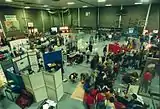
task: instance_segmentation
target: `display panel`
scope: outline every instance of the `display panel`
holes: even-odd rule
[[[56,32],[57,33],[58,32],[58,28],[56,27],[52,27],[51,30],[51,32]]]
[[[130,34],[134,33],[134,28],[129,28],[129,32]]]

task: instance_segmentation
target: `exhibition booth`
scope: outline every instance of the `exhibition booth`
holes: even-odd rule
[[[64,93],[63,88],[62,79],[63,79],[62,75],[63,69],[63,61],[62,63],[63,58],[61,49],[51,52],[49,52],[41,53],[36,50],[32,49],[29,48],[28,39],[18,39],[20,40],[15,40],[10,42],[11,50],[14,54],[16,50],[18,55],[14,55],[14,57],[15,58],[8,58],[1,61],[0,62],[0,78],[0,88],[3,94],[4,95],[10,100],[14,102],[21,107],[21,108],[30,106],[33,102],[33,101],[39,102],[47,99],[52,100],[52,104],[54,104],[54,105],[60,100]],[[31,100],[29,103],[22,105],[19,101],[24,97],[20,95],[24,89],[28,92],[32,94],[33,98],[33,99],[32,103]],[[23,53],[19,53],[18,49],[20,49],[21,48],[25,48],[25,50],[23,50]]]

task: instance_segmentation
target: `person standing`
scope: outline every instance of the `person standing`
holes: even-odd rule
[[[91,96],[93,95],[89,92],[87,93],[85,93],[84,96],[84,101],[85,109],[95,109],[95,101],[94,96]]]
[[[91,59],[90,67],[93,71],[96,70],[97,65],[97,61],[95,57],[93,57],[92,61]]]
[[[149,85],[150,85],[152,78],[152,74],[148,71],[143,74],[142,87],[141,91],[143,91],[144,89],[145,93],[147,93]]]
[[[89,46],[89,50],[92,54],[93,48],[93,46],[90,42]]]
[[[115,63],[113,68],[114,76],[117,77],[118,76],[119,68],[119,67],[118,63]]]
[[[107,49],[107,45],[105,45],[105,48],[104,46],[103,51],[104,57],[106,57]]]
[[[96,109],[105,109],[105,98],[106,100],[104,93],[101,91],[97,94],[96,99]]]
[[[87,49],[86,55],[87,59],[86,63],[90,62],[89,61],[90,55],[91,55],[90,50]]]

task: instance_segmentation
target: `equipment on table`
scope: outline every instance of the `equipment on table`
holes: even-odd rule
[[[139,77],[137,72],[132,72],[134,73],[125,74],[122,78],[123,82],[127,84],[129,83],[132,84],[136,84],[138,80],[138,76]]]

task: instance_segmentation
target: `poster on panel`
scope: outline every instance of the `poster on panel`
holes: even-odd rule
[[[6,29],[8,32],[11,31],[16,31],[20,30],[20,27],[19,22],[16,17],[16,15],[4,15],[5,19],[4,24],[5,22]]]

